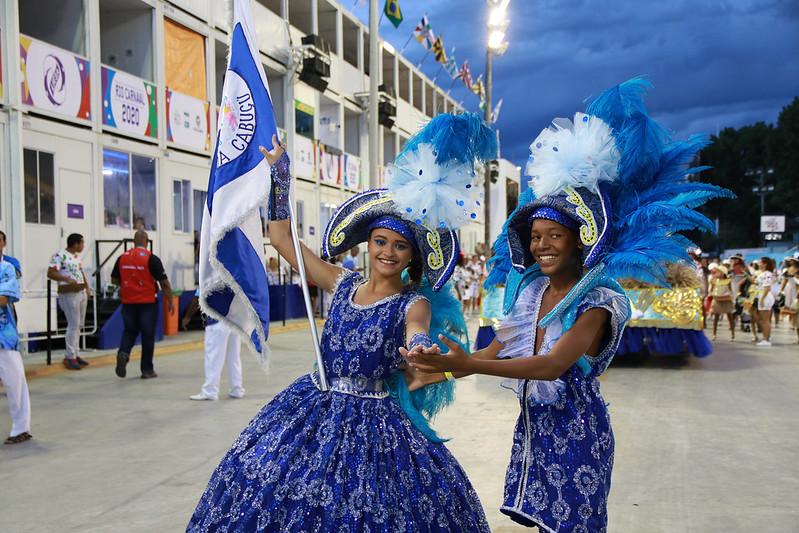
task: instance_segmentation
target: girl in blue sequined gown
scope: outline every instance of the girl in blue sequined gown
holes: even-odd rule
[[[389,383],[401,379],[411,391],[421,386],[398,352],[398,348],[419,342],[429,346],[430,303],[413,289],[423,274],[440,287],[447,281],[458,254],[456,233],[414,226],[400,219],[382,191],[368,191],[344,203],[332,219],[324,236],[323,252],[330,257],[366,240],[372,276],[368,279],[323,261],[303,245],[303,258],[309,279],[334,295],[322,335],[321,348],[331,392],[321,392],[317,372],[300,377],[265,406],[239,436],[214,472],[187,527],[188,532],[222,531],[339,532],[483,532],[489,530],[479,498],[455,458],[438,439],[430,438],[389,393]],[[287,213],[281,213],[282,200],[277,197],[270,212],[269,234],[272,245],[296,269],[296,259],[290,238]],[[272,166],[273,191],[278,195],[288,190],[288,160],[279,144],[274,153],[262,150]],[[407,269],[413,283],[404,286],[400,274]],[[430,253],[442,259],[431,265],[422,262]]]

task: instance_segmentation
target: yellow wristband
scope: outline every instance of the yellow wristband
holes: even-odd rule
[[[455,379],[455,378],[451,372],[444,372],[444,377],[445,375],[446,380],[450,381],[454,381]]]

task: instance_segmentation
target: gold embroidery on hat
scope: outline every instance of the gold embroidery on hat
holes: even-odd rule
[[[580,238],[584,245],[590,246],[596,243],[599,237],[598,228],[593,214],[587,206],[579,193],[572,187],[566,187],[567,196],[566,198],[569,203],[576,206],[576,214],[586,223],[580,226]]]
[[[438,232],[423,224],[428,231],[426,237],[427,242],[433,251],[427,256],[428,266],[433,270],[439,270],[444,264],[444,258],[440,243],[440,236]]]
[[[366,203],[354,210],[341,221],[334,229],[330,237],[330,244],[333,246],[337,246],[343,243],[346,237],[345,230],[352,222],[355,217],[375,206],[393,201],[388,197],[380,197]]]

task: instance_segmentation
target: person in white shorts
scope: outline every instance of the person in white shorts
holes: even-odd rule
[[[9,436],[3,443],[8,444],[16,444],[31,440],[30,425],[31,417],[29,392],[23,363],[18,347],[18,333],[12,308],[12,304],[19,300],[19,284],[14,266],[9,262],[2,260],[2,252],[6,235],[2,234],[0,241],[0,379],[3,383],[7,397],[12,424]]]
[[[245,394],[242,377],[242,371],[240,355],[241,340],[237,334],[224,324],[209,318],[205,330],[205,381],[199,394],[192,395],[188,398],[195,401],[212,400],[218,400],[219,388],[223,367],[227,361],[229,381],[229,398],[243,398]]]

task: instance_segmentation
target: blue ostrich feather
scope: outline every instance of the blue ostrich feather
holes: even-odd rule
[[[599,117],[615,130],[620,129],[623,123],[635,112],[645,112],[644,99],[647,91],[652,88],[651,82],[644,77],[638,76],[603,92],[588,105],[586,113]]]
[[[449,114],[440,114],[430,120],[426,126],[407,141],[400,155],[404,153],[416,150],[420,144],[430,144],[434,146],[436,151],[436,163],[441,164],[455,161],[473,166],[475,159],[485,161],[494,158],[497,152],[497,140],[495,132],[485,124],[484,120],[477,113],[464,113],[459,115]]]
[[[487,288],[506,283],[507,276],[513,269],[508,241],[508,224],[515,214],[524,206],[532,202],[535,198],[532,188],[527,188],[520,194],[517,207],[508,218],[503,225],[502,230],[496,239],[493,245],[493,255],[487,262],[487,268],[489,268],[489,272],[483,286]]]
[[[649,186],[660,167],[660,162],[663,149],[670,138],[668,132],[642,112],[635,112],[631,118],[627,120],[616,136],[617,143],[620,147],[622,153],[619,165],[619,188],[628,191],[630,187],[639,190]]]
[[[674,204],[672,199],[650,203],[642,206],[631,214],[621,223],[625,226],[637,227],[642,230],[651,229],[655,227],[664,227],[674,231],[698,229],[706,231],[713,231],[714,223],[705,216],[689,207]]]

